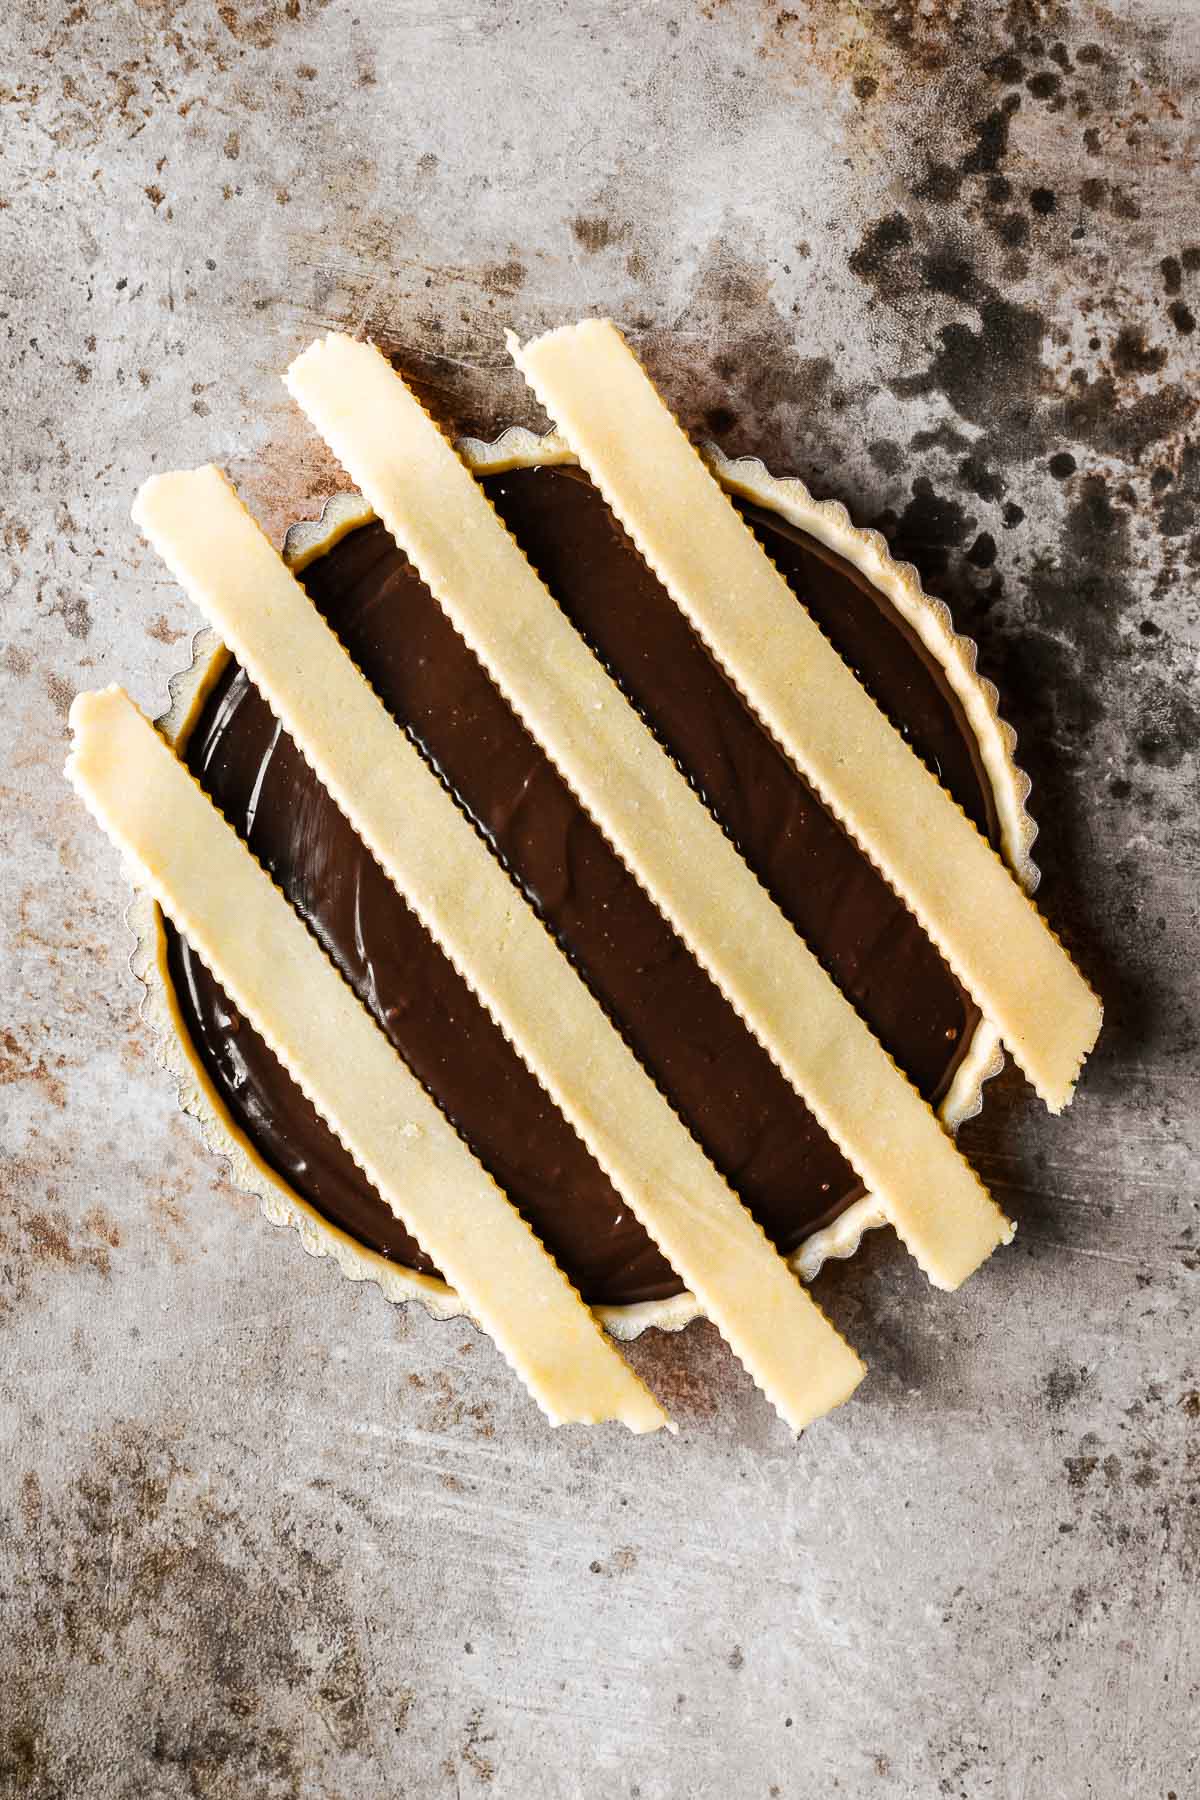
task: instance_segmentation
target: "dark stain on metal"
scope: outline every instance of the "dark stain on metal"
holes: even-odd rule
[[[30,1081],[40,1087],[45,1097],[55,1106],[62,1106],[67,1095],[60,1072],[66,1065],[66,1058],[60,1053],[54,1057],[54,1068],[49,1065],[43,1052],[34,1048],[26,1038],[19,1037],[8,1026],[0,1027],[0,1086]]]
[[[768,273],[721,242],[713,247],[698,272],[689,310],[705,324],[705,350],[697,356],[695,342],[667,335],[653,339],[652,372],[663,384],[687,429],[702,437],[719,437],[728,452],[748,451],[765,457],[783,472],[794,466],[791,421],[797,416],[814,419],[844,410],[849,399],[830,356],[797,357],[794,320],[775,298]]]
[[[102,1206],[95,1204],[80,1219],[65,1205],[53,1168],[11,1156],[0,1170],[0,1200],[3,1204],[3,1222],[0,1226],[0,1320],[43,1291],[46,1281],[61,1273],[82,1271],[109,1278],[113,1251],[122,1245],[120,1228]]]
[[[1167,352],[1164,348],[1147,346],[1145,332],[1141,326],[1127,325],[1118,331],[1112,354],[1112,366],[1117,376],[1134,376],[1158,373],[1166,364]]]
[[[976,521],[952,498],[936,493],[928,476],[917,476],[912,483],[912,496],[898,518],[889,512],[879,515],[876,521],[886,532],[894,553],[903,559],[919,563],[931,586],[936,587],[949,566],[950,552],[964,543],[972,534]]]
[[[487,266],[481,271],[480,284],[490,295],[510,297],[519,291],[525,284],[528,272],[524,264],[515,257],[510,257],[507,261]]]
[[[867,229],[859,246],[849,257],[849,268],[864,281],[876,284],[890,276],[894,256],[911,245],[913,236],[911,223],[902,211],[893,212],[873,222]]]
[[[627,240],[631,229],[628,223],[617,224],[604,215],[590,215],[581,213],[571,219],[571,229],[577,243],[589,254],[595,254]]]
[[[342,1590],[339,1557],[299,1539],[285,1499],[269,1497],[246,1509],[224,1492],[220,1480],[189,1466],[179,1420],[116,1424],[94,1443],[91,1463],[55,1493],[27,1475],[18,1512],[2,1522],[22,1548],[41,1591],[40,1604],[24,1616],[8,1649],[0,1778],[17,1773],[24,1785],[4,1790],[44,1795],[82,1793],[119,1770],[121,1791],[176,1791],[220,1797],[256,1792],[298,1798],[304,1790],[303,1748],[271,1719],[274,1691],[299,1692],[339,1751],[351,1750],[368,1735],[366,1650],[355,1608]],[[146,1681],[141,1698],[85,1775],[61,1702],[92,1669],[139,1667]]]
[[[1197,749],[1195,681],[1180,659],[1165,673],[1130,648],[1125,623],[1149,572],[1169,584],[1175,558],[1200,558],[1200,513],[1189,434],[1197,415],[1191,382],[1170,349],[1194,329],[1183,250],[1164,258],[1144,222],[1139,173],[1181,139],[1159,25],[1110,22],[1114,41],[1098,41],[1097,14],[1083,43],[1069,8],[1033,3],[961,17],[957,32],[896,82],[889,136],[895,164],[888,205],[864,224],[846,259],[870,313],[888,317],[890,393],[915,410],[907,447],[892,437],[871,443],[871,460],[888,477],[906,471],[910,497],[875,517],[965,627],[982,636],[984,665],[1017,715],[1022,758],[1034,776],[1034,793],[1059,822],[1042,858],[1054,874],[1071,864],[1074,771],[1086,765],[1100,728],[1117,735],[1129,764],[1171,769]],[[1082,154],[1111,153],[1112,119],[1127,116],[1134,96],[1143,124],[1120,175],[1086,175],[1073,195],[1062,162],[1074,119],[1090,119],[1078,136]],[[870,58],[918,26],[867,10]],[[1134,532],[1134,515],[1158,522],[1156,539]],[[1086,321],[1086,351],[1070,329],[1078,309]]]

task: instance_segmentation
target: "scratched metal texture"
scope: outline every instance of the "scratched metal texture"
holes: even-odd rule
[[[732,4],[257,0],[23,0],[0,24],[3,387],[0,1035],[0,1793],[42,1797],[721,1796],[1193,1797],[1200,1791],[1198,1204],[1197,681],[1200,464],[1195,412],[1200,235],[1195,176],[1200,14],[1189,0]],[[390,1307],[262,1222],[178,1114],[137,1012],[119,866],[61,781],[66,706],[75,688],[119,678],[156,711],[198,621],[128,525],[132,489],[152,469],[219,459],[276,535],[340,482],[277,379],[288,358],[322,327],[368,331],[399,354],[443,417],[476,432],[539,419],[501,343],[587,311],[619,316],[692,428],[805,478],[887,532],[978,640],[1033,779],[1045,904],[1108,1001],[1108,1028],[1069,1115],[1051,1120],[1010,1072],[963,1143],[1021,1230],[960,1295],[933,1294],[889,1236],[820,1279],[819,1297],[872,1363],[854,1403],[795,1443],[704,1326],[631,1352],[682,1425],[677,1441],[548,1429],[474,1331]]]

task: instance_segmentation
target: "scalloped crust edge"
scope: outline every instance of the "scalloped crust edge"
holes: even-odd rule
[[[841,502],[815,500],[799,477],[774,477],[757,458],[729,459],[712,443],[700,450],[723,487],[778,514],[853,564],[891,603],[941,663],[976,735],[999,811],[1002,853],[1028,894],[1035,892],[1040,875],[1030,855],[1037,829],[1026,809],[1031,783],[1015,762],[1016,733],[999,715],[997,689],[978,674],[976,643],[955,633],[948,607],[924,592],[916,568],[893,558],[881,533],[856,527]],[[151,1026],[157,1058],[176,1080],[180,1109],[197,1120],[206,1148],[226,1162],[234,1185],[257,1198],[269,1223],[294,1228],[307,1255],[334,1258],[346,1279],[375,1282],[393,1304],[416,1299],[438,1320],[468,1315],[459,1295],[443,1281],[408,1268],[369,1248],[324,1218],[267,1165],[229,1115],[187,1037],[166,963],[166,938],[161,913],[151,898],[138,891],[125,916],[136,939],[129,966],[143,987],[142,1011]],[[191,665],[169,680],[170,707],[155,723],[171,743],[183,743],[229,655],[213,631],[203,630],[193,640]],[[887,1223],[876,1200],[867,1194],[788,1254],[789,1266],[809,1283],[829,1259],[844,1260],[854,1256],[865,1232]],[[457,444],[476,473],[500,473],[525,466],[574,464],[576,459],[561,439],[512,426],[492,442],[463,438]],[[981,1020],[938,1113],[951,1133],[981,1109],[984,1084],[1000,1072],[1005,1060],[995,1028]],[[327,499],[318,518],[297,522],[285,535],[284,558],[296,573],[374,515],[361,496],[346,491]],[[593,1308],[606,1330],[617,1340],[631,1341],[649,1327],[677,1332],[702,1315],[693,1295],[685,1292],[667,1299]]]

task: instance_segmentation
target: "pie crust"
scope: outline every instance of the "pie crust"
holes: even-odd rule
[[[878,533],[857,531],[840,505],[815,502],[799,481],[773,479],[757,461],[730,462],[713,449],[705,454],[722,485],[766,507],[812,535],[862,570],[916,629],[947,672],[979,741],[998,806],[1004,854],[1030,893],[1038,877],[1029,855],[1035,830],[1024,808],[1029,782],[1013,765],[1014,735],[997,718],[995,690],[976,675],[974,645],[954,635],[947,610],[923,594],[914,570],[893,560]],[[459,1294],[436,1278],[403,1267],[366,1247],[323,1218],[268,1167],[226,1112],[182,1025],[166,964],[166,938],[158,906],[139,895],[128,914],[139,939],[132,966],[146,984],[145,1006],[154,1024],[160,1057],[178,1079],[181,1106],[199,1119],[208,1145],[228,1158],[235,1183],[258,1196],[269,1220],[296,1228],[308,1253],[334,1256],[349,1279],[373,1279],[393,1302],[418,1297],[435,1316],[448,1317],[467,1311]],[[192,667],[171,683],[172,705],[158,727],[180,750],[229,654],[211,631],[196,639]],[[868,1195],[796,1249],[787,1260],[804,1279],[812,1279],[827,1257],[850,1257],[865,1231],[885,1221],[878,1200]],[[979,1023],[939,1112],[950,1131],[980,1107],[982,1083],[1003,1066],[996,1033],[986,1022]],[[285,548],[286,561],[297,571],[375,514],[359,496],[345,493],[328,502],[320,519],[292,527]],[[576,460],[561,440],[512,429],[491,445],[468,439],[460,447],[471,468],[480,473]],[[661,1300],[593,1309],[612,1335],[626,1340],[650,1325],[676,1330],[701,1314],[692,1293]]]
[[[362,842],[483,1003],[784,1420],[797,1432],[844,1400],[866,1373],[863,1363],[824,1316],[641,1065],[537,915],[362,675],[219,470],[208,468],[153,477],[139,492],[133,517],[240,663]],[[480,1232],[489,1248],[473,1278],[473,1310],[494,1293],[517,1292],[521,1270],[492,1224]],[[403,1178],[389,1200],[420,1242],[428,1234],[405,1214]],[[531,1292],[523,1310],[547,1304]],[[431,1236],[421,1246],[441,1261]],[[938,1145],[951,1141],[932,1123]]]

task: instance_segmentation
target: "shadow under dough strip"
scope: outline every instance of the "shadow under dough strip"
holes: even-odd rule
[[[863,1363],[832,1326],[679,1119],[515,885],[384,706],[220,472],[213,467],[152,478],[138,494],[133,517],[237,658],[359,837],[492,1015],[784,1419],[797,1431],[847,1398],[865,1373]],[[476,1292],[482,1275],[507,1286],[508,1274],[493,1268],[488,1233],[481,1229],[476,1244]]]
[[[153,895],[358,1162],[367,1178],[459,1288],[468,1305],[552,1423],[620,1420],[639,1434],[667,1424],[665,1412],[604,1336],[591,1313],[522,1219],[423,1091],[294,911],[159,734],[120,689],[81,694],[70,709],[74,740],[66,774],[95,818],[132,866],[136,881]]]
[[[1062,1111],[1101,1026],[1101,1004],[1008,869],[883,714],[792,593],[702,461],[613,324],[594,320],[561,328],[519,347],[510,332],[508,342],[518,366],[639,550],[759,718],[908,905],[1052,1111]]]
[[[700,961],[874,1194],[902,1239],[935,1285],[955,1288],[1012,1230],[935,1116],[818,963],[553,599],[453,448],[376,347],[336,334],[314,343],[287,371],[289,389],[347,469],[504,696],[695,957]],[[668,1248],[679,1275],[692,1279]]]

